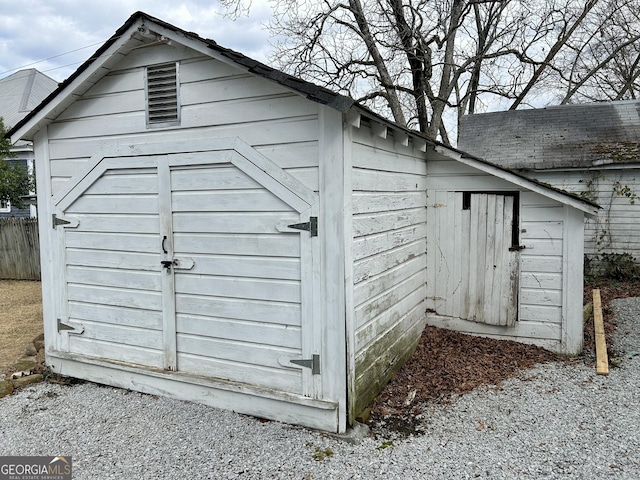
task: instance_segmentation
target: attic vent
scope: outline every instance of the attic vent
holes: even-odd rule
[[[146,74],[147,106],[147,126],[162,126],[177,125],[180,119],[179,114],[178,79],[178,63],[171,63],[146,67]]]

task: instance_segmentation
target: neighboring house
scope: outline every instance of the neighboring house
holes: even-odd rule
[[[0,114],[6,127],[10,128],[18,123],[44,99],[58,87],[57,82],[35,69],[25,69],[17,72],[0,80]],[[33,149],[31,142],[19,141],[14,144],[12,151],[15,156],[7,161],[11,163],[17,163],[25,166],[33,173],[34,160]],[[20,209],[0,200],[0,218],[7,217],[15,217],[36,216],[35,195],[25,199],[26,208]]]
[[[597,203],[602,207],[597,218],[588,221],[585,230],[585,253],[593,255],[604,253],[629,253],[640,261],[640,101],[616,101],[590,104],[573,105],[472,115],[463,117],[460,123],[459,148],[543,182],[580,195]]]
[[[595,215],[595,205],[442,145],[384,119],[349,98],[291,76],[138,11],[44,103],[10,131],[11,138],[34,141],[37,163],[46,359],[54,372],[122,387],[195,401],[250,414],[332,431],[344,432],[412,353],[427,322],[466,331],[544,345],[560,352],[577,353],[582,347],[582,244],[584,215]]]

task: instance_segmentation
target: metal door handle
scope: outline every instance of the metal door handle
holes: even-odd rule
[[[162,243],[161,242],[161,247],[163,251],[163,253],[167,254],[168,252],[165,247],[165,243],[167,239],[167,236],[163,236]]]

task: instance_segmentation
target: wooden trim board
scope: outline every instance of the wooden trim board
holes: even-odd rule
[[[163,371],[151,368],[142,368],[124,363],[58,352],[47,352],[46,363],[58,374],[89,380],[93,382],[155,395],[161,395],[179,400],[190,401],[240,413],[337,433],[338,429],[338,405],[334,402],[308,398],[301,395],[291,394],[229,381],[218,381],[195,375]]]
[[[594,288],[593,293],[594,323],[596,356],[596,372],[600,375],[608,375],[609,371],[606,341],[604,330],[600,290]]]

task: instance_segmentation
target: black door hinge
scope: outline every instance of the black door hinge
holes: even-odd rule
[[[291,363],[307,368],[311,368],[313,376],[320,374],[320,356],[316,354],[313,354],[311,359],[299,360],[290,360]]]
[[[52,228],[56,229],[55,228],[60,225],[66,225],[71,223],[70,221],[62,219],[63,218],[58,218],[56,214],[53,214],[52,217]]]
[[[300,230],[305,231],[309,231],[312,237],[318,235],[317,217],[310,217],[310,221],[302,223],[287,225],[288,228]]]

